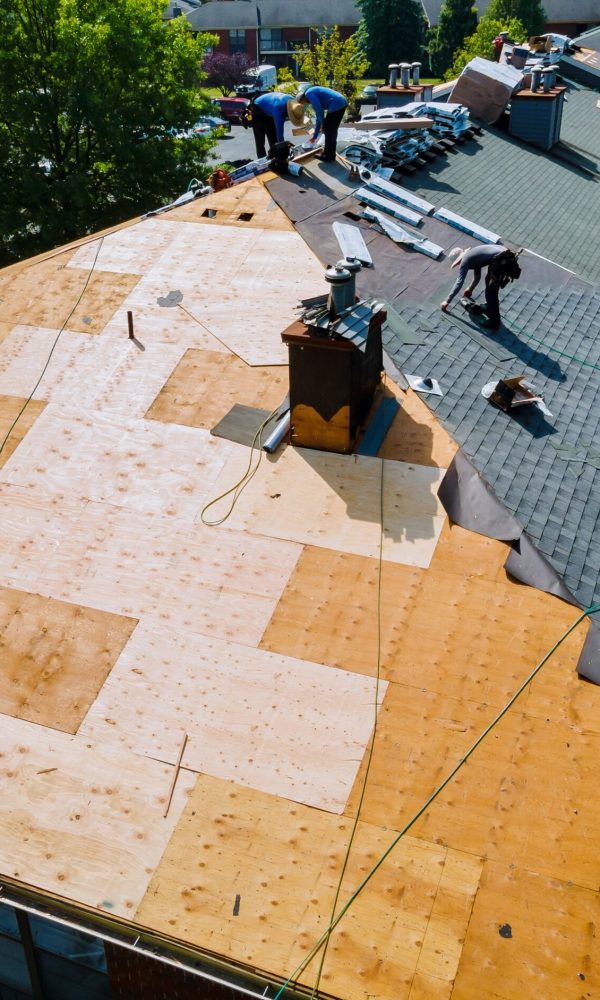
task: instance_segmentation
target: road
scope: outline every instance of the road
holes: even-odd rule
[[[240,160],[252,160],[256,158],[256,150],[252,129],[244,129],[242,125],[232,124],[231,131],[217,143],[212,158],[212,162],[225,162],[234,163]],[[289,122],[285,122],[284,137],[292,141],[299,141],[293,139]]]

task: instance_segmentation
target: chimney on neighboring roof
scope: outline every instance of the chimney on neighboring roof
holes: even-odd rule
[[[509,134],[527,143],[546,150],[550,149],[559,141],[565,91],[565,85],[555,85],[555,73],[550,66],[547,70],[536,66],[531,73],[530,88],[526,87],[512,95],[509,124]],[[544,82],[543,90],[539,88],[542,78]]]
[[[181,7],[177,4],[173,4],[172,10],[172,14],[173,18],[175,18],[181,16],[183,12]]]

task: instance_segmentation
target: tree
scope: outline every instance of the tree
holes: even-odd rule
[[[452,63],[456,52],[462,47],[465,39],[476,31],[477,23],[477,11],[473,4],[473,0],[445,0],[441,8],[437,26],[431,30],[429,38],[429,57],[432,73],[436,76],[442,76]]]
[[[511,19],[507,21],[497,20],[484,16],[480,20],[476,30],[470,37],[466,39],[463,48],[456,53],[453,64],[445,75],[446,79],[453,79],[459,75],[466,64],[476,56],[491,59],[493,54],[493,39],[502,31],[507,31],[510,37],[516,40],[523,40],[526,36],[525,28],[522,23],[515,19]]]
[[[423,58],[425,39],[426,23],[421,3],[417,0],[356,0],[363,15],[359,27],[359,37],[366,57],[374,74],[386,78],[388,64],[409,61],[418,61]]]
[[[360,49],[358,40],[354,34],[346,39],[342,39],[338,25],[330,29],[323,29],[313,49],[299,52],[298,58],[300,69],[305,78],[313,84],[330,87],[345,95],[349,102],[356,96],[357,80],[362,78],[367,69],[367,62]]]
[[[0,203],[0,264],[35,253],[156,207],[187,188],[190,178],[206,174],[204,163],[211,139],[166,140],[170,130],[189,129],[208,102],[199,89],[202,61],[206,48],[217,41],[209,35],[192,36],[184,18],[162,22],[163,0],[9,0],[0,0],[0,183],[4,196]]]
[[[221,52],[211,52],[204,58],[204,70],[209,84],[219,88],[223,96],[227,96],[232,93],[246,71],[255,65],[255,61],[245,53],[239,53],[229,54]]]
[[[525,33],[521,38],[521,41],[531,36],[540,34],[544,31],[547,18],[540,0],[491,0],[486,12],[486,16],[492,19],[506,21],[517,19],[525,27]]]

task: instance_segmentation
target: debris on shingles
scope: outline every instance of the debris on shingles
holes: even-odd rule
[[[600,600],[600,446],[600,291],[589,286],[552,287],[553,268],[548,264],[549,286],[529,290],[522,282],[502,292],[501,308],[504,328],[495,338],[484,338],[509,348],[519,360],[519,366],[537,386],[554,414],[551,424],[533,406],[512,412],[510,421],[480,395],[481,386],[504,373],[491,353],[485,352],[451,315],[442,314],[434,303],[401,301],[402,318],[410,326],[427,333],[421,345],[404,344],[389,325],[383,334],[384,347],[397,367],[410,371],[425,371],[436,377],[446,389],[444,397],[426,396],[427,403],[504,505],[514,514],[541,553],[545,556],[583,607]],[[448,342],[457,356],[444,353]]]

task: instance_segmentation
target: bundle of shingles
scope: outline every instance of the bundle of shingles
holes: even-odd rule
[[[448,104],[432,102],[416,102],[396,108],[385,108],[369,113],[353,128],[339,129],[338,144],[344,157],[351,162],[373,169],[387,167],[403,173],[410,173],[432,161],[439,155],[453,150],[457,143],[462,143],[482,130],[470,122],[468,109],[459,104]]]

